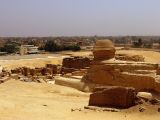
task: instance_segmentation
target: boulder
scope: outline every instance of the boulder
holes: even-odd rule
[[[94,93],[90,95],[89,104],[89,106],[95,106],[106,107],[123,108],[128,108],[134,105],[135,105],[135,99],[136,97],[135,90],[134,88],[124,87],[113,86],[111,87],[102,87],[98,89]]]
[[[147,101],[154,99],[153,98],[152,93],[146,92],[138,92],[137,97],[138,97]]]

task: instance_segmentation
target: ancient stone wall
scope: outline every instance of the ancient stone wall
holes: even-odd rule
[[[89,106],[97,106],[110,107],[114,108],[112,107],[119,108],[128,108],[134,105],[135,105],[135,97],[136,99],[135,89],[133,88],[122,87],[118,87],[114,86],[115,87],[102,87],[102,89],[97,89],[99,90],[95,92],[90,95],[89,104]]]
[[[25,76],[29,76],[29,75],[33,76],[37,75],[35,76],[40,75],[48,75],[46,74],[50,75],[57,74],[59,72],[58,67],[57,65],[50,64],[46,64],[46,66],[41,68],[36,68],[32,69],[34,68],[22,67],[14,69],[11,70],[11,73],[14,74],[21,74]]]
[[[67,58],[64,58],[63,61],[61,70],[61,74],[71,73],[75,71],[77,71],[81,69],[84,69],[90,67],[91,63],[92,60],[86,57],[71,57]]]
[[[145,60],[145,58],[141,55],[132,55],[120,54],[116,54],[115,59],[125,61],[131,61],[140,62],[144,62]]]

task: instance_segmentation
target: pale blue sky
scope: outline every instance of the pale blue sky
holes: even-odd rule
[[[0,0],[0,36],[62,36],[93,35],[153,35],[160,35],[160,0]]]

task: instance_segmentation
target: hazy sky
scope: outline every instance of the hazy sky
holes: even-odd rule
[[[88,35],[160,35],[160,0],[0,0],[0,36],[65,36]]]

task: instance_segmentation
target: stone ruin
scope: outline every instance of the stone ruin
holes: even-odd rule
[[[134,99],[133,94],[141,91],[147,92],[150,91],[154,91],[160,93],[160,69],[158,64],[147,63],[143,62],[136,62],[120,61],[115,59],[115,52],[116,52],[115,48],[113,44],[110,40],[98,40],[95,45],[93,49],[93,51],[94,59],[90,68],[87,73],[83,78],[82,81],[87,84],[90,85],[90,89],[93,91],[98,86],[121,86],[119,87],[113,87],[97,91],[95,93],[91,94],[90,98],[89,105],[104,106],[112,106],[126,108],[132,106],[134,102],[132,101],[136,99]],[[128,89],[128,87],[132,87],[134,89]]]
[[[75,86],[75,88],[79,88],[83,91],[86,86],[93,92],[90,96],[89,105],[92,106],[103,106],[121,108],[127,108],[132,106],[136,104],[136,100],[137,98],[136,94],[142,91],[147,92],[154,91],[160,93],[160,66],[157,64],[142,62],[145,59],[141,56],[137,56],[119,55],[119,59],[115,54],[116,50],[113,44],[110,40],[98,40],[93,49],[94,60],[86,57],[74,57],[64,58],[63,61],[62,66],[52,65],[54,64],[48,64],[44,67],[40,68],[30,68],[24,67],[18,68],[11,70],[11,73],[4,70],[3,69],[0,75],[0,81],[1,83],[9,79],[8,77],[19,79],[26,82],[36,82],[40,83],[43,82],[48,83],[48,81],[53,80],[55,76],[60,75],[65,77],[69,75],[70,82],[67,78],[66,80],[57,80],[60,84],[66,85],[67,84],[71,86],[71,87]],[[83,76],[81,81],[76,78],[73,82],[70,78],[74,76]],[[54,82],[56,83],[56,78]],[[63,78],[58,78],[61,79]]]
[[[63,75],[71,75],[69,76],[74,75],[83,76],[87,71],[87,70],[90,66],[92,61],[91,59],[86,57],[82,57],[74,56],[75,57],[71,57],[65,58],[63,59],[61,71],[60,73]]]
[[[55,75],[60,73],[60,66],[58,65],[50,64],[46,64],[46,66],[45,67],[37,68],[20,67],[18,68],[12,69],[9,77],[12,78],[16,79],[16,80],[20,79],[19,80],[27,82],[31,82],[46,83],[51,80],[52,81]]]
[[[46,75],[53,75],[58,73],[58,66],[56,65],[50,64],[46,64],[46,66],[41,68],[36,68],[32,69],[34,68],[22,67],[14,69],[11,70],[11,73],[14,74],[21,74],[25,76],[31,76]]]
[[[115,49],[109,40],[99,40],[101,41],[97,41],[93,50],[94,58],[94,60],[90,68],[87,73],[84,77],[83,80],[85,83],[91,83],[99,85],[120,86],[129,87],[133,87],[137,90],[135,91],[148,91],[153,90],[159,92],[160,92],[160,77],[158,74],[160,70],[159,71],[159,66],[160,65],[156,64],[141,62],[129,62],[116,60],[114,59],[115,53]],[[107,46],[109,48],[104,48]]]
[[[129,61],[140,62],[144,62],[145,60],[145,58],[141,55],[134,55],[120,54],[116,54],[115,58],[116,60]]]
[[[136,104],[135,101],[136,97],[136,93],[134,88],[124,87],[120,87],[114,86],[112,87],[99,87],[95,89],[94,88],[94,93],[90,95],[89,106],[97,106],[101,107],[102,106],[118,108],[128,108]]]
[[[36,68],[22,67],[16,68],[6,72],[1,70],[0,77],[0,82],[2,83],[10,79],[11,78],[16,79],[27,82],[39,82],[37,83],[46,82],[54,81],[54,77],[57,76],[61,76],[61,75],[66,77],[79,76],[84,76],[82,75],[86,74],[87,70],[88,69],[90,65],[92,60],[90,58],[84,57],[78,57],[74,56],[76,57],[72,57],[64,58],[63,60],[62,67],[61,65],[47,64],[43,67]]]

